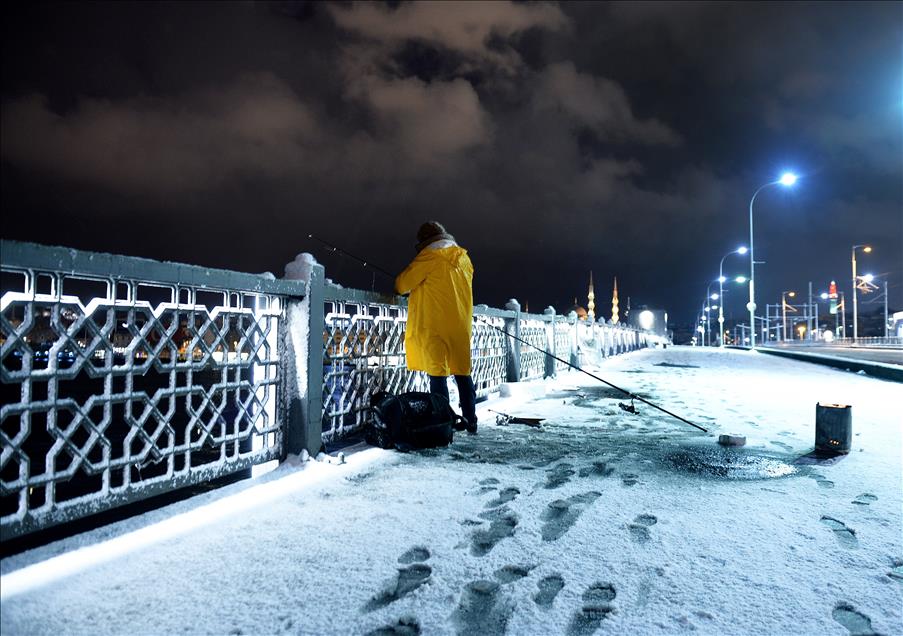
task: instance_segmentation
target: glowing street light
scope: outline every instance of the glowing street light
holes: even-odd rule
[[[755,349],[755,333],[756,329],[755,320],[756,303],[755,302],[754,269],[755,262],[754,257],[753,224],[753,205],[756,197],[760,191],[769,186],[776,185],[781,185],[785,187],[792,187],[798,179],[796,175],[787,171],[781,176],[779,180],[766,183],[757,189],[750,200],[749,211],[750,245],[749,244],[750,264],[749,302],[747,305],[750,315],[750,328],[751,348]]]
[[[710,299],[713,300],[718,300],[720,297],[721,296],[717,293],[713,293],[710,295]]]
[[[796,182],[798,178],[795,174],[788,172],[783,174],[779,180],[779,183],[784,186],[787,187],[793,186]]]
[[[718,279],[719,285],[719,296],[723,295],[723,283],[727,280],[723,273],[723,264],[725,259],[732,254],[737,254],[742,255],[746,254],[748,250],[745,246],[742,246],[724,255],[721,260],[719,266],[719,275]],[[719,347],[724,347],[724,328],[723,324],[724,322],[723,309],[719,307],[719,315],[718,319],[719,327]],[[723,300],[721,304],[723,307]]]
[[[741,284],[747,282],[748,279],[744,276],[737,276],[734,281]]]
[[[861,279],[868,283],[872,283],[875,277],[871,274],[867,274],[861,277],[863,278]]]
[[[865,245],[853,245],[851,252],[852,275],[853,295],[853,342],[856,343],[858,336],[858,297],[857,290],[858,284],[856,272],[856,252],[857,248],[862,248],[863,253],[870,253],[872,250],[871,246]]]

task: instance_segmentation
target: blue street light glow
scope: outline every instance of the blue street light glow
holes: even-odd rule
[[[779,184],[789,187],[794,185],[798,179],[796,175],[790,172],[785,172],[779,180]]]
[[[748,251],[748,248],[744,246],[742,246],[736,250],[736,254],[737,253],[741,255],[745,255]]]
[[[874,280],[874,275],[872,274],[867,274],[863,276],[862,277],[862,278],[865,282],[870,283]]]
[[[735,278],[735,282],[740,283],[745,283],[747,280],[748,279],[744,276],[738,276]]]
[[[717,282],[723,283],[727,281],[727,277],[723,276],[720,276],[717,280],[719,281]]]
[[[710,297],[711,300],[716,300],[719,298],[719,294],[715,293],[712,293]]]

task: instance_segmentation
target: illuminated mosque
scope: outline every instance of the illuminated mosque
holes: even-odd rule
[[[589,285],[587,296],[587,304],[586,308],[579,305],[575,296],[573,310],[576,313],[579,320],[583,320],[591,322],[595,322],[596,318],[595,307],[595,298],[592,271],[590,271]],[[618,324],[620,320],[618,307],[619,303],[618,296],[617,278],[615,276],[614,280],[612,300],[611,324]],[[629,312],[629,302],[628,304],[628,314]]]

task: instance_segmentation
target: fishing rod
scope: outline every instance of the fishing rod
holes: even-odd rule
[[[363,267],[367,267],[388,277],[394,281],[395,276],[386,270],[352,254],[310,233],[308,235],[309,238],[318,242],[331,249],[332,251],[348,257],[361,263]]]
[[[535,345],[490,323],[482,316],[475,316],[484,324],[507,336],[512,338],[564,364],[571,369],[579,371],[600,382],[624,394],[633,400],[637,400],[650,406],[676,419],[704,432],[708,433],[707,429],[657,405],[650,401],[630,391],[615,385],[614,384]],[[329,243],[309,233],[309,237],[331,248],[333,251],[353,259],[372,269],[385,275],[394,281],[395,277],[386,270]]]

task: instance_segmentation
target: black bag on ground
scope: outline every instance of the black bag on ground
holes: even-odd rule
[[[371,397],[371,416],[364,430],[365,438],[368,443],[383,448],[394,448],[404,451],[414,449],[448,446],[453,440],[453,428],[460,418],[451,408],[447,400],[427,392],[411,392],[395,395],[380,391]]]

